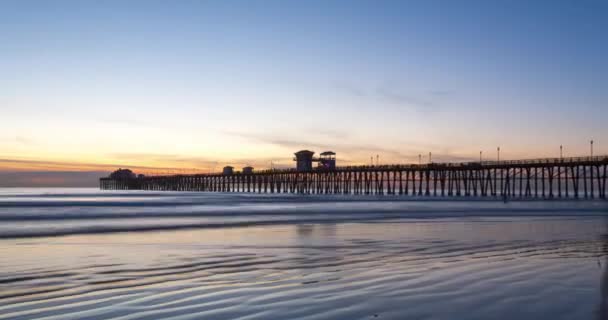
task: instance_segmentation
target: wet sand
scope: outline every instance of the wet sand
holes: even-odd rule
[[[82,233],[57,236],[9,237],[0,240],[0,319],[491,319],[602,319],[603,295],[602,286],[606,287],[608,219],[599,214],[578,214],[574,210],[570,215],[504,216],[463,215],[428,218],[386,216],[382,219],[352,220],[342,219],[317,222],[289,221],[277,224],[112,233]],[[62,219],[43,222],[47,228],[75,221]],[[472,211],[484,206],[476,203],[460,203],[461,209],[470,206]],[[339,210],[340,204],[328,201],[325,208]],[[42,214],[46,209],[41,210],[26,207],[28,214]],[[0,209],[0,216],[8,217],[15,210]],[[97,213],[106,211],[92,206]]]

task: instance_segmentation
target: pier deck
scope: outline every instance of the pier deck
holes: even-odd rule
[[[400,165],[360,166],[342,166],[331,170],[323,169],[314,169],[310,171],[298,171],[294,169],[266,170],[249,173],[235,172],[231,174],[206,174],[151,176],[129,179],[100,178],[100,188],[104,190],[134,190],[226,192],[278,193],[317,194],[387,195],[448,196],[490,196],[540,198],[599,198],[606,199],[606,185],[608,165],[608,156],[555,158],[520,160],[449,163],[436,163]]]

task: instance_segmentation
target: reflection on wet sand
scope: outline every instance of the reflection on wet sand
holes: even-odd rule
[[[388,222],[325,224],[298,224],[282,226],[171,231],[4,240],[0,240],[0,256],[12,258],[0,260],[0,319],[198,319],[202,318],[225,319],[364,319],[376,317],[383,319],[424,318],[445,319],[461,318],[472,319],[571,319],[606,318],[606,261],[598,269],[598,257],[604,258],[607,250],[606,221],[600,217],[580,218],[478,218],[456,219],[398,219]]]
[[[603,320],[608,320],[608,254],[608,219],[606,219],[603,224],[605,227],[605,232],[599,236],[601,245],[603,250],[602,255],[598,257],[598,264],[601,268],[603,264],[603,272],[600,281],[601,285],[600,294],[600,303],[598,313],[598,319]],[[601,259],[603,259],[605,263],[601,264]]]

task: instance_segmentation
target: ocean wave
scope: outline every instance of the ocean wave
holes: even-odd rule
[[[444,199],[429,201],[387,196],[378,197],[267,195],[177,192],[157,193],[135,192],[87,192],[50,193],[44,192],[24,194],[5,193],[0,200],[0,238],[34,237],[121,232],[152,231],[191,228],[221,228],[284,224],[319,223],[343,223],[363,221],[382,221],[390,219],[430,219],[490,217],[575,217],[602,216],[608,214],[608,202],[603,200],[589,201],[513,201],[506,203],[485,199],[461,200]]]

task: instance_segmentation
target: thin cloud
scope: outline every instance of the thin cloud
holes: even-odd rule
[[[399,141],[395,143],[396,148],[387,148],[363,143],[351,142],[345,142],[338,139],[330,144],[303,139],[291,139],[274,137],[270,135],[230,131],[225,133],[247,139],[255,143],[268,144],[295,151],[303,149],[308,149],[316,151],[332,150],[338,153],[338,163],[358,164],[357,163],[365,164],[369,163],[371,156],[376,160],[376,155],[379,155],[382,163],[418,163],[420,154],[424,162],[428,161],[428,152],[432,151],[432,158],[433,162],[466,162],[478,160],[473,156],[463,155],[454,153],[439,145],[423,144],[412,141]],[[403,150],[397,150],[400,146],[403,146]]]
[[[154,126],[154,124],[148,121],[143,120],[136,118],[125,118],[118,117],[114,118],[103,118],[98,121],[105,124],[114,124],[132,126],[147,127]]]
[[[306,133],[310,134],[314,134],[325,138],[332,139],[347,139],[351,138],[351,135],[347,132],[339,130],[330,129],[324,128],[313,128],[308,132]]]
[[[29,145],[27,146],[35,145],[36,143],[34,140],[27,137],[21,136],[16,136],[15,139],[16,142],[23,145]]]
[[[291,149],[295,151],[303,149],[310,149],[339,151],[356,154],[363,153],[368,153],[388,155],[399,157],[404,157],[405,154],[394,149],[384,148],[373,145],[366,144],[346,143],[338,139],[330,144],[301,139],[293,139],[281,138],[260,134],[255,134],[231,131],[226,133],[247,139],[253,142],[274,145],[287,149]]]
[[[352,96],[358,98],[364,98],[369,96],[369,95],[365,90],[360,87],[351,84],[343,83],[336,83],[334,86],[337,91],[345,93],[347,95]]]
[[[427,90],[416,90],[404,89],[396,85],[388,83],[382,84],[375,87],[367,88],[350,84],[341,83],[335,85],[336,90],[348,96],[358,99],[367,99],[371,103],[375,103],[379,101],[400,107],[408,108],[420,112],[434,112],[442,110],[444,106],[445,98],[453,94],[451,91],[439,89]]]
[[[407,94],[403,92],[396,91],[387,87],[379,87],[377,90],[377,94],[379,98],[388,102],[394,104],[401,106],[410,106],[415,108],[421,111],[427,111],[430,109],[434,109],[438,107],[437,103],[427,98],[427,99],[422,97],[411,94]]]
[[[267,157],[255,158],[240,158],[224,159],[220,160],[201,157],[197,157],[181,155],[169,154],[139,153],[114,153],[109,156],[126,161],[135,161],[144,159],[147,161],[155,161],[174,164],[177,169],[186,165],[193,168],[197,171],[206,172],[218,172],[223,166],[230,165],[239,168],[247,166],[252,166],[258,168],[269,168],[271,163],[276,167],[286,167],[291,165],[292,157],[285,157],[271,158]]]
[[[0,158],[0,172],[24,172],[28,171],[43,172],[56,172],[63,171],[70,172],[97,171],[110,172],[118,168],[130,168],[145,173],[163,173],[183,171],[187,169],[179,167],[158,167],[133,165],[125,163],[105,163],[103,164],[95,163],[70,162],[35,160]]]
[[[7,143],[14,143],[26,146],[33,146],[37,144],[36,141],[28,137],[20,135],[19,135],[12,137],[0,138],[0,142]]]

